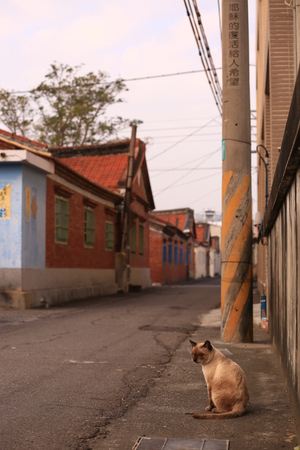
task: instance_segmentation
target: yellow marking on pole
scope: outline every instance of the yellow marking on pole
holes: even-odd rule
[[[228,187],[228,185],[233,175],[233,172],[231,170],[225,173],[224,172],[222,183],[222,200],[223,200]]]
[[[235,274],[237,268],[237,264],[231,264],[240,261],[241,252],[243,251],[244,245],[251,230],[252,210],[250,206],[246,221],[243,226],[228,257],[226,264],[225,270],[222,278],[221,293],[221,315],[222,313],[227,291],[232,280]],[[247,187],[246,191],[247,193],[248,188],[245,181],[242,190],[238,192],[239,194],[243,192],[243,189]],[[250,178],[249,177],[244,177],[244,182],[246,178],[248,178],[248,187],[250,182]],[[222,235],[222,239],[224,242],[224,235]],[[232,212],[235,214],[236,210]]]
[[[251,222],[252,212],[250,207],[246,221],[243,226],[239,234],[233,247],[227,260],[227,262],[235,262],[240,260],[240,256],[242,251],[243,251],[244,245],[251,230]]]
[[[225,241],[225,236],[226,236],[234,218],[236,214],[236,212],[248,190],[250,183],[250,176],[246,175],[243,180],[243,184],[241,188],[237,190],[230,200],[228,204],[223,218],[222,227],[222,251]]]
[[[235,301],[224,331],[224,339],[229,342],[230,342],[237,328],[238,323],[243,311],[245,305],[245,301],[248,297],[250,289],[252,285],[251,281],[252,271],[252,266],[250,263],[248,270],[247,277],[241,288],[239,293]]]

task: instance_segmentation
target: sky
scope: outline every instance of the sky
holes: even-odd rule
[[[146,155],[156,210],[190,207],[198,215],[202,215],[206,209],[212,209],[221,214],[222,158],[221,150],[222,130],[222,120],[207,81],[198,52],[183,0],[152,0],[144,3],[139,0],[116,0],[112,1],[96,0],[2,0],[1,5],[0,29],[2,69],[0,73],[0,87],[9,90],[20,91],[29,90],[41,82],[54,61],[73,66],[84,63],[81,73],[105,71],[111,80],[123,78],[128,89],[121,94],[123,102],[110,106],[106,112],[109,117],[119,116],[132,120],[137,119],[142,121],[137,130],[137,137],[146,142]],[[196,0],[220,83],[222,79],[221,64],[222,59],[218,0]],[[250,79],[251,110],[255,110],[255,0],[248,0],[249,15]],[[252,154],[252,166],[253,216],[257,208],[256,179],[256,156]],[[130,138],[131,132],[130,127],[120,133],[119,138]],[[252,151],[255,151],[255,128],[252,135]]]

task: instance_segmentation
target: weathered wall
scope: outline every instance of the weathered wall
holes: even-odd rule
[[[268,242],[269,260],[269,275],[268,312],[270,331],[275,345],[279,352],[282,365],[286,374],[291,395],[295,402],[296,409],[300,412],[300,332],[299,328],[300,320],[300,243],[299,235],[300,229],[300,169],[299,169],[269,236]]]
[[[300,428],[300,332],[299,328],[300,320],[300,151],[300,71],[297,79],[281,147],[280,155],[274,177],[269,203],[264,219],[263,235],[268,237],[267,255],[268,267],[268,292],[267,301],[268,316],[271,336],[281,358],[282,366],[287,378],[291,399],[296,409],[295,417]]]
[[[202,246],[201,246],[194,248],[195,271],[195,277],[196,279],[200,278],[205,277],[207,276],[206,263],[207,248]]]
[[[22,268],[45,268],[45,234],[46,212],[46,178],[45,173],[25,165],[22,165]]]
[[[21,268],[22,263],[21,259],[22,249],[22,222],[21,218],[22,214],[22,166],[19,164],[12,164],[8,165],[0,165],[0,209],[3,209],[3,205],[7,205],[8,212],[5,214],[1,214],[0,223],[0,268]],[[7,189],[5,194],[4,192],[5,186]]]

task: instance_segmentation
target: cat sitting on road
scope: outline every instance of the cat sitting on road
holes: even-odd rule
[[[249,395],[246,377],[241,367],[230,359],[226,357],[207,340],[203,343],[196,343],[190,340],[190,342],[193,348],[191,354],[194,362],[202,365],[203,374],[207,385],[209,404],[204,410],[209,411],[216,414],[192,414],[195,419],[223,419],[239,417],[245,413],[246,407],[249,400]]]

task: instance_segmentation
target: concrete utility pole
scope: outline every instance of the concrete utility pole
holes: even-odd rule
[[[129,228],[130,218],[130,207],[132,190],[133,172],[134,160],[134,156],[136,141],[136,133],[137,127],[134,123],[132,126],[131,140],[130,143],[128,164],[128,168],[126,184],[126,189],[124,203],[123,227],[122,232],[121,252],[125,253],[127,249],[127,262],[129,265],[130,245],[130,232]]]
[[[122,226],[122,236],[120,252],[116,254],[115,266],[116,268],[116,282],[119,290],[127,292],[129,288],[130,278],[130,212],[130,207],[132,192],[133,173],[134,165],[134,158],[136,139],[137,126],[133,123],[129,151],[128,167],[125,196],[124,201],[124,206]]]
[[[222,134],[223,156],[222,205],[222,274],[221,297],[221,335],[224,342],[251,342],[253,338],[253,323],[252,314],[253,304],[252,281],[252,218],[251,195],[251,144],[250,121],[249,68],[248,25],[248,0],[222,0],[222,46],[223,88],[223,113]]]

